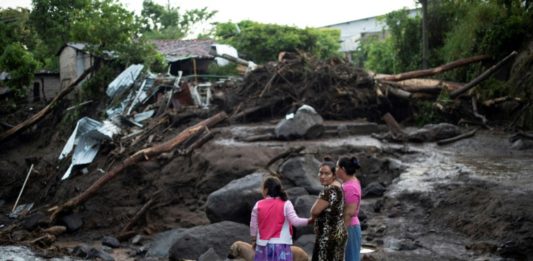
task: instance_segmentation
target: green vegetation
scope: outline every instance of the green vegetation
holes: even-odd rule
[[[38,66],[38,64],[33,57],[33,55],[29,52],[19,43],[12,43],[7,46],[0,57],[0,70],[9,73],[9,78],[6,82],[6,84],[14,93],[16,98],[21,98],[25,96],[27,87],[33,82],[33,73]]]
[[[217,24],[215,35],[218,41],[232,45],[238,50],[241,56],[256,63],[262,63],[276,60],[279,52],[284,51],[295,52],[299,50],[311,53],[320,58],[326,58],[339,55],[338,51],[340,47],[338,41],[340,37],[340,31],[335,29],[318,29],[312,28],[300,29],[295,27],[270,24],[264,24],[251,21],[242,21],[236,24],[232,22]]]
[[[0,70],[10,73],[10,79],[3,83],[12,89],[17,97],[25,96],[27,86],[31,84],[35,72],[42,69],[58,71],[59,67],[57,53],[64,44],[71,42],[80,42],[88,44],[87,51],[96,57],[96,66],[98,71],[90,82],[83,87],[83,96],[98,94],[109,81],[109,65],[119,69],[134,63],[142,63],[155,72],[166,72],[166,64],[163,56],[156,51],[148,39],[179,39],[189,34],[194,25],[207,21],[216,13],[203,8],[180,12],[178,8],[170,7],[166,8],[151,1],[145,0],[141,16],[136,16],[116,0],[32,0],[32,10],[17,8],[0,9]],[[106,65],[101,64],[101,59],[107,59]],[[113,69],[115,76],[117,71]]]
[[[533,2],[517,0],[482,0],[468,1],[446,0],[428,0],[428,17],[429,67],[433,67],[459,59],[482,54],[490,55],[493,59],[492,63],[501,59],[514,50],[520,51],[526,48],[533,38]],[[422,16],[409,17],[406,9],[387,14],[383,18],[389,29],[389,35],[384,39],[370,37],[362,40],[358,49],[353,55],[354,61],[367,69],[380,73],[394,74],[422,68],[421,47],[422,43],[421,26]],[[532,102],[530,93],[533,88],[531,81],[523,80],[524,77],[530,79],[532,65],[526,57],[517,57],[517,64],[513,70],[513,74],[517,75],[508,80],[508,75],[502,74],[495,75],[475,89],[476,95],[484,100],[509,95],[515,95],[525,100],[526,104]],[[469,82],[483,72],[489,64],[482,64],[478,63],[450,71],[434,77],[457,82]],[[424,123],[435,119],[436,114],[428,103],[413,104],[415,111],[419,111],[417,122]],[[533,109],[523,115],[533,114]],[[529,117],[529,122],[533,122],[533,118]]]

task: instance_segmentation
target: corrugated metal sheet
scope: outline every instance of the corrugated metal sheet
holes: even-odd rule
[[[59,157],[60,160],[66,157],[72,150],[74,147],[74,150],[70,166],[61,179],[63,180],[69,177],[74,166],[78,165],[91,163],[97,154],[102,140],[108,139],[109,141],[116,134],[120,132],[120,128],[115,125],[111,122],[106,120],[102,123],[87,117],[84,117],[78,121],[77,125],[63,149]]]
[[[112,98],[122,93],[127,89],[132,86],[134,82],[144,67],[144,65],[140,64],[130,66],[114,79],[108,86],[106,93],[108,96]]]

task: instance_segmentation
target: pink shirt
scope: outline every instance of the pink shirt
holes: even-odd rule
[[[344,195],[344,199],[345,205],[350,204],[356,204],[357,206],[355,213],[355,215],[353,216],[349,225],[351,226],[354,225],[359,225],[360,223],[358,217],[361,199],[361,186],[359,181],[357,180],[350,180],[348,181],[343,183],[342,186]]]
[[[252,211],[250,223],[250,235],[256,237],[257,245],[265,245],[268,243],[275,243],[292,244],[292,233],[290,225],[297,226],[304,226],[308,224],[308,219],[304,218],[299,218],[296,213],[290,200],[284,201],[278,198],[268,197],[257,202]]]

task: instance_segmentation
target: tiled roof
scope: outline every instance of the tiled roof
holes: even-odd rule
[[[153,43],[158,51],[165,55],[167,61],[171,62],[190,58],[194,57],[199,58],[213,58],[213,56],[209,53],[211,49],[211,45],[215,43],[214,40],[200,40],[197,39],[193,40],[152,40]]]

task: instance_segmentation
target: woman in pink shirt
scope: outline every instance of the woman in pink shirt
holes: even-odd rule
[[[336,174],[343,182],[342,186],[344,195],[344,222],[348,232],[348,238],[345,250],[345,261],[360,261],[360,252],[362,240],[360,223],[358,217],[361,199],[361,186],[359,181],[355,175],[356,170],[360,168],[357,158],[353,157],[343,157],[338,160],[336,168]]]
[[[287,195],[281,186],[281,182],[277,177],[270,176],[263,182],[262,191],[264,199],[258,201],[255,205],[252,211],[250,225],[250,232],[253,245],[255,245],[255,261],[276,261],[280,260],[287,261],[292,261],[293,259],[290,247],[292,244],[292,226],[304,226],[313,221],[310,219],[298,217],[290,200],[287,199]]]

